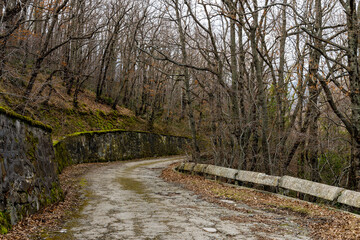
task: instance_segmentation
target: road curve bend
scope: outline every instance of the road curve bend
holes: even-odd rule
[[[67,222],[62,230],[54,234],[47,239],[81,239],[88,240],[99,239],[103,240],[122,239],[167,239],[171,240],[188,239],[204,240],[210,239],[310,239],[308,232],[293,221],[291,216],[278,215],[256,209],[252,209],[245,205],[237,206],[245,211],[233,211],[213,203],[207,202],[192,192],[184,189],[179,185],[166,182],[159,177],[163,168],[174,162],[182,160],[181,156],[131,162],[117,162],[95,168],[87,173],[84,177],[86,184],[84,208]],[[272,221],[247,221],[260,211],[268,220],[270,214]],[[275,228],[282,230],[271,231]]]

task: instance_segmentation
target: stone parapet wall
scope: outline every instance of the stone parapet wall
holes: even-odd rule
[[[51,128],[38,122],[6,110],[0,107],[0,233],[6,233],[9,228],[25,216],[29,214],[37,211],[44,206],[57,201],[63,197],[56,171],[55,156],[51,138]]]
[[[119,130],[111,130],[109,131],[99,131],[78,133],[70,135],[61,140],[54,145],[56,154],[56,159],[58,166],[58,172],[61,172],[63,168],[70,165],[82,163],[115,161],[158,156],[174,155],[184,153],[189,138],[175,136],[155,134],[155,133]]]
[[[177,171],[191,172],[225,178],[235,181],[260,185],[268,187],[275,187],[276,190],[294,191],[300,193],[305,194],[334,203],[340,204],[358,209],[360,209],[360,192],[352,191],[337,187],[319,183],[297,178],[288,176],[281,177],[268,175],[263,173],[238,170],[211,165],[190,163],[183,163],[177,167]]]

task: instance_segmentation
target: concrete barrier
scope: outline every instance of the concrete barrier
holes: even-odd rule
[[[255,172],[248,171],[244,171],[240,170],[237,175],[236,178],[236,180],[238,180],[242,182],[246,182],[258,184],[268,186],[277,187],[279,182],[280,177],[267,175],[267,174]]]
[[[348,190],[344,190],[346,191],[343,191],[337,201],[338,202],[342,204],[343,204],[354,207],[359,208],[360,208],[360,193],[355,191]]]
[[[266,186],[277,187],[288,190],[290,190],[324,199],[330,201],[335,201],[342,204],[360,209],[360,192],[353,191],[342,188],[319,183],[306,180],[289,176],[285,176],[281,177],[268,175],[263,173],[239,170],[212,165],[189,163],[181,163],[176,170],[183,171],[201,173],[219,177],[223,177],[229,179],[237,180],[241,182],[252,183]]]
[[[288,176],[283,176],[280,180],[280,182],[279,187],[291,190],[321,198],[327,200],[332,201],[336,200],[344,189],[342,188],[332,186],[306,180],[292,177]]]
[[[200,173],[204,173],[205,168],[209,165],[203,164],[197,164],[193,167],[193,171],[196,172]]]
[[[184,170],[185,162],[183,162],[178,166],[177,165],[176,170],[179,171],[183,171]]]
[[[184,163],[179,166],[177,170],[184,171],[190,171],[199,173],[203,173],[219,177],[223,177],[229,179],[237,180],[243,182],[253,183],[268,186],[277,187],[279,182],[280,177],[267,175],[263,173],[253,172],[249,171],[245,171],[228,168],[212,165],[201,164],[189,163]]]
[[[204,173],[211,175],[218,176],[218,177],[222,177],[230,179],[234,179],[235,181],[235,177],[238,172],[236,169],[232,169],[223,167],[220,167],[212,165],[208,165],[204,170]]]
[[[193,169],[196,164],[194,163],[185,163],[183,169],[183,171],[193,171]]]

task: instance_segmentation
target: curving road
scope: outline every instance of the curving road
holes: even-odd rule
[[[297,225],[294,221],[294,217],[275,214],[250,208],[245,205],[237,207],[242,211],[233,211],[215,204],[204,201],[192,192],[185,190],[181,186],[163,181],[159,176],[163,168],[175,161],[180,161],[180,157],[132,162],[120,162],[111,164],[94,169],[85,175],[86,190],[85,195],[86,203],[79,214],[74,214],[74,218],[65,225],[67,226],[47,239],[99,239],[103,240],[110,239],[197,239],[201,240],[216,239],[310,239],[306,230]],[[268,221],[251,221],[252,217],[260,214]],[[229,201],[228,204],[235,204]]]

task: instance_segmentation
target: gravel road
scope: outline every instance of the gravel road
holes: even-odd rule
[[[170,157],[132,162],[119,162],[95,168],[87,173],[82,181],[84,185],[84,192],[85,202],[79,213],[74,213],[73,218],[69,220],[61,231],[49,235],[46,239],[84,239],[88,240],[97,239],[105,240],[110,239],[194,239],[198,240],[215,239],[297,239],[310,239],[308,232],[293,220],[297,217],[280,215],[251,208],[245,205],[237,205],[240,211],[233,211],[214,203],[206,202],[194,193],[184,189],[179,185],[163,181],[159,176],[163,168],[176,161],[182,160],[181,157]],[[254,214],[258,215],[259,211],[268,221],[250,221]],[[236,204],[229,201],[225,203]]]

